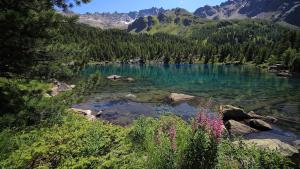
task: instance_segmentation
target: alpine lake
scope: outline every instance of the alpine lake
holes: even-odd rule
[[[266,132],[257,133],[247,137],[264,138],[280,137],[286,139],[299,139],[300,133],[300,77],[284,78],[255,67],[246,65],[183,64],[177,65],[173,64],[169,65],[153,64],[148,65],[130,64],[105,64],[101,65],[91,65],[86,67],[82,72],[83,79],[98,71],[105,77],[112,75],[120,75],[122,78],[114,80],[103,79],[103,83],[97,88],[96,92],[86,97],[83,102],[73,106],[76,108],[89,109],[95,112],[100,112],[100,119],[119,125],[129,125],[134,120],[142,116],[148,116],[157,117],[162,115],[173,114],[181,117],[187,121],[197,113],[205,108],[215,112],[219,111],[220,105],[225,105],[229,104],[243,108],[246,112],[253,111],[257,114],[267,116],[272,116],[278,119],[277,124],[272,124],[273,130]],[[181,93],[196,96],[192,100],[174,103],[168,99],[171,93]]]

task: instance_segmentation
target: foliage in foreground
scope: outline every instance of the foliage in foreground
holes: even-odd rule
[[[225,138],[218,136],[219,130],[219,126],[216,122],[199,121],[197,117],[194,121],[197,125],[195,127],[195,123],[189,124],[177,117],[167,116],[159,119],[147,118],[138,120],[134,125],[129,135],[135,146],[135,149],[147,157],[147,164],[148,168],[159,168],[163,169],[172,168],[192,169],[197,168],[207,169],[216,168],[279,168],[289,168],[290,163],[289,160],[281,156],[278,152],[259,149],[248,145],[248,146],[241,144],[235,145]]]
[[[66,108],[68,108],[73,104],[79,101],[84,96],[88,94],[93,91],[93,89],[101,83],[101,77],[99,73],[95,73],[97,74],[92,75],[84,82],[79,82],[74,90],[65,92],[55,97],[46,97],[45,94],[50,93],[52,85],[46,81],[37,80],[17,79],[12,79],[0,78],[0,129],[7,127],[16,128],[21,128],[27,126],[31,126],[40,124],[42,125],[55,124],[59,122],[62,114]]]
[[[159,119],[149,118],[143,118],[135,122],[131,128],[126,128],[113,125],[98,121],[89,121],[83,117],[72,112],[63,113],[62,123],[54,125],[50,127],[30,128],[26,128],[19,131],[7,128],[0,132],[0,166],[3,168],[152,168],[217,168],[287,168],[288,160],[281,156],[277,152],[261,150],[243,145],[237,146],[226,140],[221,138],[218,139],[202,126],[195,128],[178,117],[172,116],[166,116]]]
[[[0,151],[1,149],[0,165],[4,168],[139,168],[140,158],[131,150],[131,143],[125,141],[128,129],[110,125],[102,122],[97,122],[87,121],[84,117],[80,117],[70,112],[66,112],[64,115],[62,124],[57,124],[51,127],[36,128],[31,130],[26,129],[16,132],[10,129],[3,130],[0,135]]]

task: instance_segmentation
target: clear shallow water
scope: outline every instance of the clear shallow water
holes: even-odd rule
[[[300,78],[283,78],[251,66],[218,65],[214,65],[192,64],[194,65],[170,65],[166,66],[162,65],[100,65],[87,67],[82,73],[85,77],[99,70],[103,76],[107,76],[115,74],[125,77],[131,77],[135,79],[133,82],[122,80],[111,82],[107,82],[98,89],[98,92],[88,97],[85,103],[81,104],[80,106],[92,108],[97,111],[103,111],[114,112],[120,111],[127,112],[123,116],[135,114],[137,116],[165,112],[173,112],[184,117],[191,116],[194,114],[198,107],[202,107],[207,104],[208,100],[211,98],[213,104],[209,108],[215,110],[222,104],[230,104],[242,107],[247,111],[253,110],[259,114],[266,115],[272,115],[282,119],[278,125],[291,131],[299,133],[300,129]],[[193,101],[174,105],[169,103],[166,99],[171,92],[190,94],[198,97]],[[138,110],[143,110],[141,114]]]

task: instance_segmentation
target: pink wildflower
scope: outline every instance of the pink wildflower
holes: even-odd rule
[[[218,140],[221,136],[223,131],[223,120],[220,118],[214,118],[212,121],[212,133],[214,137]]]
[[[208,114],[208,113],[199,112],[196,116],[195,119],[195,124],[194,124],[196,128],[200,127],[207,131],[207,132],[211,133],[214,138],[218,140],[221,136],[223,131],[223,121],[220,114],[219,114],[211,119]]]

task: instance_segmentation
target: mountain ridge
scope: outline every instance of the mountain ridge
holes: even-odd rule
[[[143,24],[141,28],[138,28],[138,30],[149,27],[150,23],[147,27],[142,23],[143,17],[145,20],[152,19],[147,16],[158,17],[164,17],[164,15],[169,15],[170,13],[180,9],[181,14],[190,15],[188,19],[184,21],[186,25],[192,24],[190,20],[195,20],[195,18],[205,19],[210,20],[221,20],[244,19],[257,19],[268,20],[273,22],[277,22],[285,24],[289,26],[293,26],[300,27],[300,20],[297,18],[300,18],[300,0],[228,0],[218,5],[214,6],[210,6],[206,5],[197,9],[192,13],[182,8],[178,8],[170,9],[166,10],[162,8],[158,8],[154,7],[147,9],[125,13],[120,13],[116,12],[112,13],[101,13],[97,12],[93,13],[77,14],[79,17],[79,23],[87,24],[91,26],[98,27],[102,29],[107,29],[114,28],[126,30],[132,30],[134,25],[140,25],[136,22]],[[177,17],[175,22],[179,22]],[[160,19],[166,19],[165,17]]]
[[[225,20],[230,19],[244,19],[248,18],[253,19],[261,19],[270,20],[276,22],[285,22],[292,25],[300,26],[300,21],[297,19],[300,18],[300,0],[229,0],[218,5],[216,6],[206,6],[198,8],[193,14],[202,18],[218,20],[223,19]]]
[[[157,15],[160,13],[166,11],[162,8],[160,8],[152,7],[152,8],[140,10],[138,11],[133,11],[126,13],[120,13],[116,12],[112,13],[101,13],[97,12],[93,13],[77,14],[79,17],[79,21],[77,22],[81,23],[96,27],[99,27],[103,29],[115,28],[120,29],[127,29],[128,25],[133,22],[140,17],[153,16]]]

